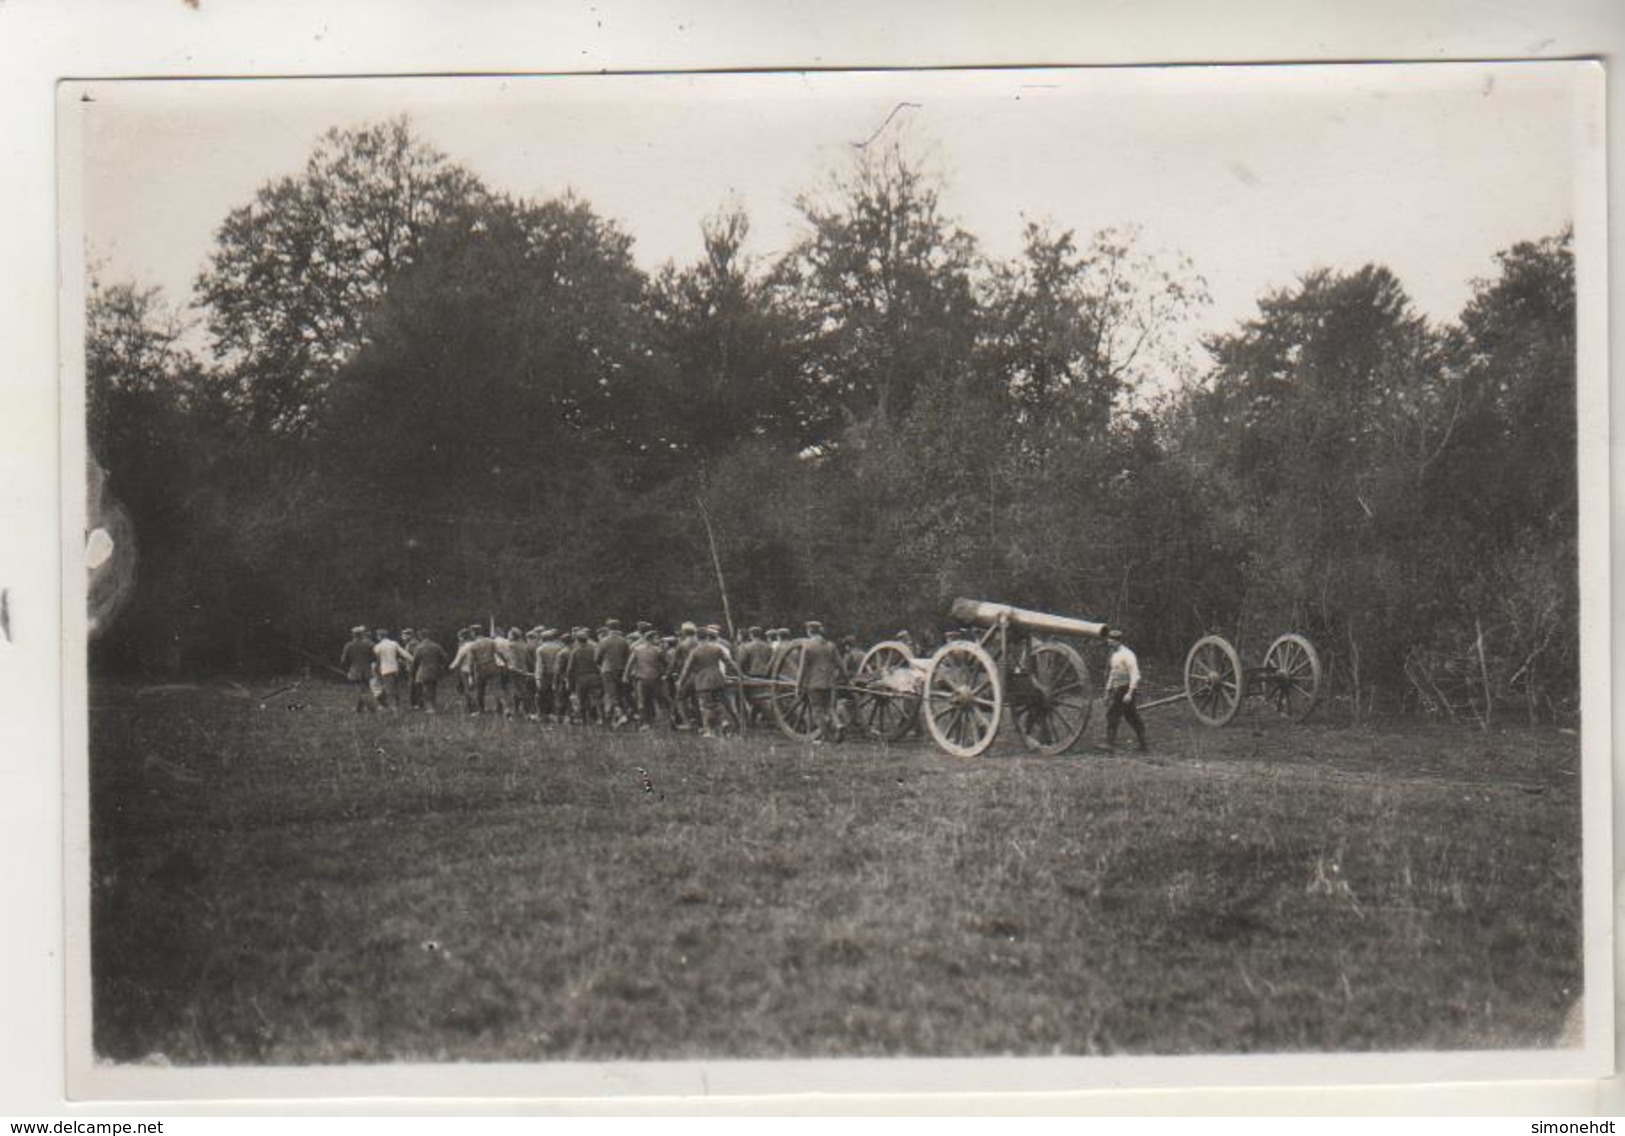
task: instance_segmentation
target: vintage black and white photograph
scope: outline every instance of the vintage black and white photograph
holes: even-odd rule
[[[1602,72],[1587,63],[1459,64],[87,82],[61,90],[65,355],[81,359],[82,414],[64,424],[85,488],[85,750],[68,777],[84,840],[76,925],[86,1071],[525,1067],[873,1059],[1040,1059],[1074,1085],[1132,1059],[1242,1058],[1311,1062],[1325,1081],[1389,1055],[1386,1077],[1586,1074],[1611,1037],[1606,860],[1588,875],[1586,849],[1607,846],[1606,629],[1582,615],[1606,582],[1605,379],[1597,369]]]

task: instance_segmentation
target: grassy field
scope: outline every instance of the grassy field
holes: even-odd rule
[[[1571,733],[1416,726],[1285,725],[1247,712],[1223,732],[1197,728],[1182,707],[1155,712],[1151,755],[1036,758],[1007,743],[969,762],[918,744],[802,747],[765,732],[725,743],[676,733],[621,734],[449,715],[355,716],[341,687],[315,680],[260,704],[214,687],[166,690],[97,682],[91,689],[92,905],[96,1049],[106,1059],[212,1063],[915,1055],[1168,1054],[1557,1045],[1581,985],[1578,743]]]

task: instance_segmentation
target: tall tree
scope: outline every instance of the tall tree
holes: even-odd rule
[[[657,278],[650,294],[650,308],[663,379],[651,389],[650,426],[659,444],[673,450],[714,456],[750,437],[799,442],[810,441],[801,378],[796,324],[778,292],[770,288],[745,249],[750,220],[742,210],[730,207],[703,222],[704,255],[696,264],[680,269],[668,264]]]
[[[332,129],[322,136],[300,175],[276,179],[259,188],[253,201],[230,212],[216,234],[216,246],[196,285],[197,303],[206,310],[217,358],[227,365],[231,398],[253,425],[291,434],[307,434],[317,422],[335,370],[365,342],[368,314],[392,277],[412,261],[425,234],[485,193],[475,176],[415,137],[405,116],[352,130]]]
[[[1385,268],[1369,265],[1352,272],[1312,271],[1295,288],[1270,294],[1259,302],[1259,315],[1237,330],[1208,341],[1215,366],[1181,449],[1184,461],[1235,492],[1233,503],[1222,507],[1247,550],[1246,587],[1230,617],[1233,622],[1299,626],[1338,647],[1362,691],[1373,682],[1395,688],[1420,607],[1436,592],[1437,561],[1417,553],[1416,541],[1426,538],[1418,522],[1425,447],[1415,444],[1442,398],[1436,334],[1414,310],[1400,282]]]
[[[1577,704],[1579,661],[1578,520],[1575,283],[1571,231],[1518,244],[1497,254],[1498,275],[1478,282],[1458,322],[1446,335],[1447,411],[1437,414],[1421,517],[1447,570],[1448,593],[1439,604],[1443,617],[1424,639],[1426,653],[1418,660],[1436,678],[1434,697],[1449,699],[1451,673],[1468,676],[1460,702],[1482,706],[1482,689],[1488,685],[1493,701],[1522,704],[1531,718],[1550,718]]]
[[[992,372],[1007,389],[1021,419],[1100,437],[1134,392],[1169,380],[1171,372],[1186,368],[1176,332],[1195,309],[1208,302],[1205,283],[1186,260],[1154,256],[1141,249],[1136,230],[1100,230],[1081,248],[1074,230],[1056,232],[1035,223],[1026,224],[1021,257],[994,265],[984,287],[984,322],[979,364]]]
[[[950,386],[954,372],[964,364],[974,340],[977,313],[971,278],[976,256],[976,241],[943,212],[937,183],[900,140],[894,138],[859,151],[850,170],[834,177],[824,193],[803,196],[798,203],[809,230],[781,264],[781,280],[791,289],[809,329],[812,385],[830,426],[884,427],[908,412],[921,388],[935,382]]]
[[[1538,241],[1522,242],[1498,254],[1499,276],[1477,282],[1475,292],[1446,341],[1453,400],[1431,495],[1439,510],[1435,522],[1465,529],[1479,539],[1503,545],[1527,535],[1563,540],[1577,531],[1575,278],[1571,230]]]
[[[342,369],[316,446],[322,475],[344,491],[319,504],[302,526],[344,538],[313,541],[292,532],[289,559],[325,565],[325,574],[356,593],[392,597],[403,611],[427,580],[481,609],[513,603],[526,590],[558,590],[565,578],[582,582],[581,562],[627,518],[620,495],[649,481],[651,458],[639,406],[650,365],[643,274],[631,259],[631,238],[576,197],[538,203],[494,198],[427,237],[414,264],[397,274],[377,307],[369,343]],[[598,580],[606,590],[616,586],[607,560]],[[627,560],[616,560],[615,570],[634,571]]]
[[[116,435],[134,430],[145,409],[184,399],[186,379],[193,370],[190,359],[180,343],[185,330],[181,315],[165,302],[160,289],[127,282],[105,284],[93,275],[88,286],[86,313],[86,373],[87,427],[92,450],[105,453],[118,447]]]

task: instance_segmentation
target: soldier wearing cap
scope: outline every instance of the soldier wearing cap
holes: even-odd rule
[[[662,677],[666,669],[666,652],[658,637],[650,630],[637,633],[636,640],[629,646],[628,657],[621,676],[622,686],[631,692],[633,708],[642,730],[651,729],[664,697]]]
[[[357,701],[355,707],[356,713],[376,711],[377,703],[370,690],[370,682],[375,656],[374,643],[368,636],[365,625],[358,625],[351,628],[351,638],[342,650],[340,663],[349,681],[357,687]]]
[[[573,634],[574,641],[564,665],[571,695],[574,719],[584,723],[600,720],[602,687],[596,648],[586,627],[577,627]]]
[[[631,645],[622,631],[619,619],[607,619],[598,643],[598,662],[603,692],[603,706],[606,719],[610,724],[618,726],[628,720],[623,679],[631,654]]]
[[[465,626],[457,631],[457,647],[450,664],[450,671],[456,675],[459,695],[462,699],[466,710],[472,710],[473,705],[472,698],[473,685],[472,680],[472,666],[470,650],[477,629],[471,626]]]
[[[692,621],[686,621],[680,625],[679,636],[671,651],[669,670],[674,723],[678,729],[691,729],[698,721],[698,708],[691,683],[684,683],[683,676],[688,655],[699,644],[698,627]]]
[[[777,674],[780,661],[791,645],[788,638],[788,630],[783,628],[772,628],[766,634],[769,646],[769,654],[767,666],[769,675]]]
[[[732,659],[712,626],[698,630],[697,641],[686,657],[678,679],[679,688],[690,687],[694,692],[699,708],[700,733],[702,737],[715,737],[719,731],[726,732],[732,716],[726,701],[729,673],[732,668]]]
[[[415,656],[423,636],[418,629],[407,627],[402,629],[401,640],[403,651],[403,666],[404,678],[407,688],[407,704],[409,709],[423,709],[423,693],[420,685],[416,678]]]
[[[516,716],[522,715],[532,720],[537,718],[534,671],[536,651],[541,628],[534,628],[522,632],[516,627],[510,634],[510,671],[514,694],[513,710]]]
[[[468,652],[466,663],[471,687],[470,694],[470,712],[477,714],[487,712],[487,690],[491,680],[502,671],[504,664],[500,662],[497,640],[477,625],[470,625],[471,637],[467,644]],[[499,710],[503,708],[499,697]]]
[[[437,696],[438,682],[447,669],[447,656],[445,651],[432,637],[426,629],[414,645],[412,668],[412,687],[418,699],[418,705],[431,714],[438,714]]]
[[[1139,751],[1147,750],[1146,731],[1135,704],[1141,678],[1136,655],[1128,646],[1122,628],[1110,627],[1105,636],[1112,645],[1106,682],[1106,748],[1115,749],[1119,720],[1127,721],[1136,736]]]
[[[497,714],[507,717],[511,715],[513,708],[513,667],[516,660],[516,645],[514,641],[520,634],[518,627],[511,627],[504,631],[500,626],[492,630],[491,641],[493,645],[495,669],[492,676],[496,681],[497,692],[496,701]]]
[[[381,688],[380,704],[388,706],[394,712],[400,712],[400,696],[401,678],[403,671],[403,648],[390,634],[387,629],[379,628],[374,633],[374,649],[375,665]]]
[[[841,740],[841,733],[834,719],[836,687],[846,677],[840,653],[824,636],[822,623],[813,619],[805,624],[806,635],[800,642],[802,654],[796,688],[798,696],[804,698],[808,703],[816,733],[814,741]]]
[[[753,721],[760,721],[765,715],[770,702],[770,688],[762,682],[770,675],[769,669],[772,656],[772,647],[763,637],[763,631],[759,626],[748,627],[736,654],[744,691],[746,716]]]
[[[563,720],[567,699],[562,697],[559,690],[561,667],[561,659],[565,646],[560,640],[558,629],[546,628],[540,632],[540,641],[536,649],[533,671],[537,690],[538,713],[542,720],[558,722]]]

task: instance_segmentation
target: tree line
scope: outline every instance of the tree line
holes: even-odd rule
[[[1172,681],[1189,642],[1220,629],[1255,656],[1279,630],[1302,630],[1322,646],[1339,696],[1353,712],[1415,711],[1487,721],[1493,710],[1553,721],[1577,708],[1578,648],[1574,270],[1568,230],[1513,245],[1451,324],[1427,321],[1386,267],[1316,268],[1258,300],[1256,314],[1189,350],[1187,330],[1209,298],[1189,261],[1146,251],[1132,228],[1083,234],[1030,222],[1017,255],[996,259],[943,208],[941,179],[902,141],[873,145],[800,197],[801,236],[770,262],[750,255],[748,214],[730,205],[702,221],[703,255],[647,273],[635,262],[631,236],[577,195],[534,201],[496,190],[415,136],[405,118],[325,134],[300,173],[271,181],[222,221],[188,313],[139,283],[93,280],[88,299],[87,420],[91,448],[139,549],[135,585],[93,646],[93,666],[112,673],[283,669],[332,652],[352,622],[449,628],[487,617],[595,623],[611,613],[671,621],[723,613],[704,521],[708,517],[736,621],[770,624],[813,615],[864,638],[940,628],[953,595],[973,595],[1121,623]]]

